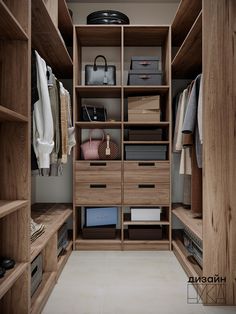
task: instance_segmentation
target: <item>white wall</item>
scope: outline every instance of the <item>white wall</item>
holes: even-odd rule
[[[139,25],[148,24],[171,24],[175,13],[179,3],[147,3],[146,4],[144,0],[143,3],[81,3],[68,3],[69,8],[73,11],[73,20],[74,24],[86,24],[86,16],[94,11],[107,9],[116,10],[120,11],[126,14],[129,18],[131,24],[141,24]]]
[[[171,24],[179,3],[129,3],[131,4],[123,3],[114,3],[110,4],[106,3],[69,3],[68,6],[73,12],[73,20],[75,24],[86,24],[86,18],[88,14],[96,10],[109,9],[119,10],[128,15],[132,24],[165,24],[163,25]],[[64,168],[64,175],[61,177],[40,177],[32,178],[32,202],[72,202],[72,160],[70,159],[68,163]],[[70,90],[72,90],[72,81],[67,81],[65,85]]]

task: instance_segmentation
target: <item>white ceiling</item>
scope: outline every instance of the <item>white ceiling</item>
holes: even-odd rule
[[[179,0],[145,0],[147,1],[143,0],[67,0],[67,2],[82,3],[144,3],[142,4],[147,3],[178,3],[181,1]]]

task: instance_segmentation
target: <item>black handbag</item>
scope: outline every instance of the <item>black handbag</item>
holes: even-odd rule
[[[83,107],[82,105],[82,120],[85,121],[106,121],[107,119],[107,112],[105,108],[103,107],[88,106],[84,105]]]
[[[113,65],[107,65],[107,61],[105,57],[102,55],[97,55],[95,59],[93,65],[85,65],[85,85],[116,85],[116,67]],[[105,63],[105,65],[97,65],[96,63],[98,58],[103,58]]]

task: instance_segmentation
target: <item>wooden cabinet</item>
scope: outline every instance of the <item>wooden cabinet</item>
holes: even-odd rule
[[[77,144],[74,151],[74,241],[76,249],[110,249],[116,247],[116,249],[146,249],[147,241],[130,241],[126,238],[128,223],[124,218],[132,205],[145,206],[163,206],[163,219],[158,223],[162,225],[165,220],[165,239],[151,243],[148,247],[164,249],[170,248],[170,230],[169,226],[171,222],[170,213],[170,156],[171,148],[170,137],[171,133],[170,84],[171,75],[170,70],[170,28],[166,26],[117,26],[91,25],[87,26],[75,26],[74,39],[74,120],[76,127]],[[82,239],[82,231],[84,224],[84,207],[116,206],[119,210],[117,228],[118,238],[114,244],[114,240],[95,240],[92,246],[91,240]],[[163,86],[134,86],[128,85],[128,73],[132,56],[144,54],[160,57],[160,62],[163,73]],[[119,155],[117,160],[83,160],[80,145],[89,139],[89,129],[102,129],[109,134],[119,147]],[[113,86],[85,86],[84,74],[85,64],[92,64],[94,59],[99,54],[107,56],[108,64],[116,65],[117,85]],[[161,121],[128,121],[127,97],[138,96],[157,96],[160,101]],[[167,145],[167,161],[149,160],[126,160],[125,151],[125,145]],[[128,139],[129,128],[160,128],[163,134],[161,141],[132,141]],[[82,121],[82,105],[104,106],[107,111],[108,119],[104,122],[96,122]]]

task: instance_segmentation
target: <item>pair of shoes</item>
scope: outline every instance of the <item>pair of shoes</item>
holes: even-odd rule
[[[45,226],[42,224],[40,224],[36,223],[31,217],[31,242],[35,241],[37,238],[43,234],[45,230]]]
[[[4,257],[0,258],[0,278],[4,277],[6,270],[10,270],[10,269],[14,268],[15,264],[15,261],[12,259],[7,257]]]

